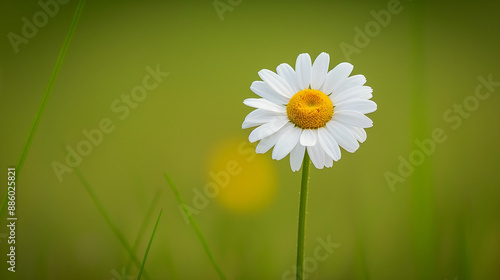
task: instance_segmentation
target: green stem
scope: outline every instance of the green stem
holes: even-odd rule
[[[305,241],[305,229],[307,210],[308,184],[309,186],[309,171],[310,159],[308,153],[306,152],[304,157],[303,164],[303,168],[302,175],[300,196],[299,217],[298,231],[297,252],[297,269],[296,280],[302,280],[304,275]]]

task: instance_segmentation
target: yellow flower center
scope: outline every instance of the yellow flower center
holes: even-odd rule
[[[290,121],[301,128],[306,129],[320,128],[326,125],[326,123],[330,121],[333,115],[333,105],[329,97],[321,91],[313,89],[306,89],[298,92],[291,98],[287,106],[287,114]]]

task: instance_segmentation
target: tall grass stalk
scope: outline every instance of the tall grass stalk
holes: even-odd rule
[[[367,232],[366,227],[367,223],[365,218],[363,218],[367,216],[361,216],[361,214],[358,205],[358,213],[356,221],[356,228],[355,251],[355,271],[356,279],[363,280],[370,280],[370,275],[368,267],[366,252],[366,239],[367,241],[366,234]]]
[[[425,162],[416,168],[410,180],[411,188],[411,209],[413,225],[412,230],[417,263],[417,270],[420,274],[419,279],[428,279],[435,278],[436,265],[435,242],[434,201],[434,195],[432,166],[430,157],[426,157]],[[414,1],[411,5],[411,95],[410,103],[411,117],[411,152],[419,148],[412,142],[417,139],[421,140],[428,138],[431,132],[430,125],[430,111],[429,104],[432,104],[431,98],[426,86],[425,48],[424,23],[425,1]]]
[[[109,214],[107,212],[102,203],[99,199],[88,181],[79,168],[75,168],[75,171],[84,187],[89,195],[91,199],[94,203],[110,228],[118,239],[121,244],[127,252],[132,260],[136,265],[139,269],[141,266],[141,262],[140,262],[131,246],[128,242],[123,234],[118,228],[112,221]],[[144,271],[145,278],[149,279],[149,276]]]
[[[167,173],[164,173],[166,179],[177,199],[194,230],[204,249],[207,255],[213,266],[220,278],[224,280],[227,279],[220,268],[212,254],[207,242],[194,220],[189,210],[183,200],[177,188],[173,182],[170,178]]]
[[[26,140],[23,146],[16,168],[16,181],[18,179],[35,134],[37,130],[40,120],[52,91],[54,85],[63,63],[68,49],[85,3],[85,0],[80,0],[77,7],[67,35],[63,43],[63,45],[57,58],[56,63],[51,75],[37,112],[33,121]],[[7,194],[6,192],[0,211],[0,216],[2,218],[7,208]]]
[[[153,240],[161,217],[162,213],[163,210],[161,210],[158,216],[157,220],[150,238],[145,252],[144,256],[139,272],[137,279],[138,280],[140,280],[142,275],[149,251]]]
[[[139,229],[139,231],[135,240],[132,248],[134,252],[137,252],[142,237],[146,230],[150,220],[155,210],[162,193],[161,189],[159,189],[154,196],[149,208],[141,225]],[[131,268],[132,263],[130,260],[126,268],[126,275],[130,270],[130,266]]]
[[[468,222],[471,220],[469,214],[471,210],[469,197],[464,197],[461,210],[459,213],[457,230],[458,236],[458,263],[459,271],[458,275],[460,280],[467,280],[472,279],[471,263],[472,259],[470,256],[470,252],[468,248],[469,244],[468,235],[469,230],[468,226],[469,226]]]

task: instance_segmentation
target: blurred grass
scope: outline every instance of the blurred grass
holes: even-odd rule
[[[433,157],[426,157],[424,162],[416,168],[410,179],[411,195],[410,205],[413,219],[412,232],[414,239],[414,248],[418,274],[420,279],[431,279],[436,273],[436,254],[435,250],[436,246],[435,239],[436,231],[434,219],[434,185],[432,165]],[[429,93],[427,89],[426,56],[424,21],[426,15],[425,11],[427,8],[426,1],[420,1],[412,3],[411,16],[411,97],[410,101],[411,115],[411,141],[410,146],[412,152],[420,148],[414,143],[415,139],[426,139],[430,137],[432,130],[429,118],[430,107],[433,103],[433,98]]]
[[[65,58],[69,45],[71,41],[79,19],[85,3],[85,0],[80,0],[77,7],[67,35],[55,64],[55,66],[51,75],[46,89],[44,93],[39,107],[30,129],[25,143],[22,149],[15,169],[16,173],[16,180],[17,180],[24,164],[27,154],[29,150],[42,115],[53,88],[55,82],[59,73]],[[0,212],[0,217],[3,217],[7,208],[7,192],[1,205]]]
[[[313,58],[323,51],[331,53],[332,65],[346,60],[338,45],[342,42],[353,43],[355,26],[362,27],[373,18],[369,11],[386,9],[388,1],[367,2],[331,1],[244,1],[220,21],[211,2],[150,1],[136,2],[87,2],[62,68],[25,161],[18,187],[19,238],[17,279],[110,279],[128,263],[130,258],[88,197],[74,172],[64,174],[64,182],[58,181],[51,167],[52,161],[65,162],[65,145],[74,147],[85,138],[80,131],[98,128],[101,119],[110,118],[116,126],[79,166],[94,183],[100,199],[127,240],[135,240],[159,187],[164,185],[163,170],[183,180],[178,192],[191,204],[195,187],[201,190],[209,181],[210,163],[218,144],[229,138],[247,138],[249,131],[240,130],[242,120],[250,110],[241,103],[244,98],[255,97],[249,90],[251,82],[258,79],[257,71],[263,68],[274,70],[279,63],[286,62],[293,65],[298,54],[307,50]],[[435,222],[436,247],[425,256],[436,261],[433,279],[466,279],[498,279],[500,275],[499,173],[500,129],[498,89],[455,131],[442,118],[445,111],[474,93],[478,76],[492,74],[495,81],[500,77],[498,68],[500,39],[497,34],[499,3],[491,1],[426,3],[423,24],[424,70],[426,79],[427,113],[428,128],[442,127],[449,137],[430,158],[434,196],[432,218]],[[315,237],[331,235],[334,242],[342,244],[329,259],[319,264],[317,278],[359,279],[364,275],[355,258],[361,247],[369,279],[419,279],[414,227],[416,211],[425,210],[423,205],[408,203],[414,199],[415,182],[410,177],[391,192],[383,175],[385,171],[397,172],[399,155],[407,157],[411,150],[414,111],[412,102],[413,80],[411,15],[415,1],[400,1],[403,8],[360,53],[351,56],[355,74],[365,74],[379,110],[369,115],[375,126],[367,130],[368,139],[355,154],[344,153],[333,169],[311,171],[306,257],[314,254]],[[266,208],[245,215],[233,211],[214,198],[196,219],[228,279],[278,279],[293,265],[295,257],[296,213],[299,174],[290,172],[288,159],[272,162],[276,193]],[[15,54],[5,35],[11,32],[21,33],[22,17],[31,18],[40,8],[37,3],[8,0],[0,3],[0,69],[0,100],[1,166],[12,166],[17,162],[40,102],[39,94],[45,90],[78,2],[61,5],[59,13]],[[184,222],[175,197],[163,195],[157,205],[165,210],[159,226],[168,225],[168,231],[157,236],[150,252],[147,269],[152,278],[218,279],[195,234]],[[122,121],[110,108],[111,103],[142,83],[146,65],[157,65],[171,74]],[[0,238],[0,260],[5,262],[6,242]],[[0,269],[0,279],[10,279],[11,275]],[[141,242],[134,252],[144,252],[146,244]],[[270,154],[257,157],[271,161]]]
[[[142,223],[140,227],[136,238],[133,244],[132,249],[134,252],[137,252],[140,243],[147,227],[156,207],[161,196],[162,191],[158,190],[154,196],[154,197]],[[127,266],[126,268],[126,272],[130,272],[130,267],[133,262],[132,259]]]
[[[137,277],[137,280],[140,280],[142,275],[144,271],[144,268],[150,248],[156,232],[163,210],[161,210],[159,214],[153,230],[147,246],[142,263],[140,268],[139,273]]]
[[[171,188],[174,194],[177,199],[179,204],[179,208],[182,208],[182,211],[184,211],[185,216],[191,225],[195,232],[199,240],[209,259],[220,278],[224,280],[227,279],[220,267],[216,261],[207,243],[206,239],[197,225],[192,215],[193,215],[187,206],[184,202],[178,190],[178,189],[170,178],[167,173],[164,173],[166,179],[168,184]]]
[[[149,248],[147,249],[142,266],[133,249],[130,245],[121,231],[114,223],[111,218],[106,209],[98,197],[87,179],[80,170],[79,168],[75,168],[75,171],[81,181],[82,184],[93,202],[108,225],[115,235],[118,240],[127,252],[132,260],[140,269],[139,276],[144,272],[145,277],[149,279],[146,272],[142,270]]]

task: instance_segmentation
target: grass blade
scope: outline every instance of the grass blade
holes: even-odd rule
[[[215,260],[203,235],[199,229],[192,216],[187,206],[182,199],[178,190],[173,182],[170,178],[167,173],[164,173],[166,179],[171,188],[179,202],[188,219],[194,230],[204,249],[211,262],[218,274],[221,279],[225,280],[226,278],[222,271],[219,267]]]
[[[67,35],[65,39],[54,68],[49,80],[48,84],[43,96],[39,107],[34,119],[31,127],[28,133],[28,136],[21,151],[20,157],[16,166],[16,178],[18,178],[23,165],[32,142],[34,136],[39,124],[42,115],[51,93],[56,80],[59,73],[64,60],[71,41],[79,19],[82,12],[85,0],[80,0],[77,7]],[[7,207],[7,192],[6,194],[0,210],[0,217],[2,217]]]
[[[134,242],[133,249],[135,252],[138,248],[141,239],[149,223],[151,217],[161,196],[161,190],[158,190],[154,197],[143,221],[140,228],[135,241]]]
[[[412,230],[417,273],[419,279],[429,279],[435,277],[437,268],[436,250],[437,246],[436,239],[435,208],[432,162],[432,157],[427,157],[424,163],[417,167],[410,178],[411,196],[410,201],[412,225]],[[411,151],[419,149],[413,141],[417,139],[424,139],[431,135],[430,118],[431,117],[429,104],[433,103],[427,87],[425,45],[425,30],[424,26],[426,1],[412,1],[410,25],[411,24],[411,87],[410,110],[411,108]]]
[[[142,223],[138,233],[132,249],[135,253],[137,251],[139,244],[153,214],[158,202],[160,197],[161,197],[161,190],[158,190],[154,197]],[[130,271],[131,262],[130,261],[126,268],[126,272],[127,274],[129,270]]]
[[[460,280],[467,280],[472,279],[471,262],[471,254],[468,248],[469,236],[468,238],[469,221],[470,219],[468,214],[471,210],[470,203],[468,200],[463,199],[461,210],[459,213],[458,222],[457,232],[458,236],[458,262],[459,266],[458,275],[460,275]]]
[[[75,171],[92,200],[105,220],[108,225],[111,229],[122,245],[128,253],[130,257],[139,269],[142,265],[128,242],[121,231],[115,226],[110,217],[90,185],[88,181],[79,168],[74,168]],[[145,272],[144,273],[146,278],[149,278]]]
[[[142,264],[138,275],[137,280],[140,280],[142,275],[147,257],[153,240],[154,238],[155,233],[157,229],[158,224],[160,220],[161,215],[163,210],[161,210],[158,217],[155,225],[151,236],[149,240],[148,245],[146,249]]]

